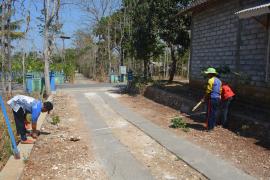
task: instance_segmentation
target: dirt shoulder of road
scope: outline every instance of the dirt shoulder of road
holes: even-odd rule
[[[230,162],[247,173],[258,178],[263,179],[270,179],[270,150],[263,147],[257,145],[257,140],[240,136],[226,129],[218,127],[212,132],[208,132],[201,130],[204,125],[188,118],[184,118],[185,122],[189,125],[190,129],[187,133],[180,129],[173,129],[169,127],[171,124],[171,118],[182,115],[180,112],[166,106],[159,104],[144,97],[140,95],[136,96],[123,95],[117,99],[133,111],[138,113],[158,125],[173,132],[178,135],[186,138],[192,142],[210,151],[215,155],[220,157]]]
[[[89,178],[94,179],[107,179],[106,174],[94,157],[91,145],[91,141],[89,131],[84,122],[77,108],[76,101],[72,96],[62,93],[58,93],[54,98],[54,106],[55,108],[52,114],[48,116],[41,129],[42,134],[38,138],[31,153],[30,158],[25,160],[26,165],[21,178],[22,180],[35,179],[85,179]],[[58,116],[61,122],[56,125],[51,124],[53,118]]]

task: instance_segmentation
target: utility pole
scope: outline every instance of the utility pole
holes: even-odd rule
[[[69,39],[72,37],[61,35],[60,37],[62,40],[62,48],[63,46],[62,52],[62,56],[63,60],[62,64],[66,63],[65,62],[65,39]]]
[[[11,13],[12,0],[8,0],[7,9],[8,18],[7,19],[7,56],[6,56],[8,63],[8,94],[11,95],[12,87],[11,88],[12,78],[12,62],[11,62],[12,60],[10,56],[11,56],[11,29],[10,25],[11,21],[11,17],[12,11]]]

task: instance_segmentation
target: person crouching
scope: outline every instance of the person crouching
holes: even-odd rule
[[[12,108],[16,127],[17,131],[20,136],[22,145],[23,144],[33,144],[34,140],[27,139],[26,133],[25,122],[26,116],[27,114],[31,114],[32,118],[32,137],[35,138],[37,137],[37,121],[39,117],[41,112],[47,112],[49,113],[53,108],[53,104],[49,101],[42,103],[41,100],[38,100],[28,96],[21,95],[16,95],[6,103]]]

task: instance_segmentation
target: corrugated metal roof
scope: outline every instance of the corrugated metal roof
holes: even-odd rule
[[[194,0],[189,6],[179,12],[178,15],[180,15],[188,12],[189,11],[190,11],[195,8],[200,6],[204,5],[209,2],[213,0]]]
[[[261,5],[246,9],[240,11],[235,13],[235,14],[239,16],[239,18],[244,19],[244,18],[248,18],[261,15],[270,13],[270,3],[265,4]]]

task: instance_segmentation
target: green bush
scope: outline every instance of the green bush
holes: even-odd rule
[[[171,123],[172,123],[170,127],[173,128],[181,128],[184,132],[188,132],[189,131],[189,127],[188,129],[186,122],[184,122],[184,120],[180,117],[176,116],[178,117],[175,117],[171,119]]]
[[[60,123],[60,119],[59,116],[56,116],[52,117],[52,119],[51,124],[56,125],[59,123]]]
[[[153,83],[155,82],[150,78],[146,79],[142,76],[138,75],[139,76],[134,76],[134,78],[131,83],[129,87],[129,88],[128,92],[131,93],[139,93],[143,92],[144,88],[148,85],[146,84]]]
[[[17,83],[22,84],[23,84],[23,77],[17,77],[15,80]]]

